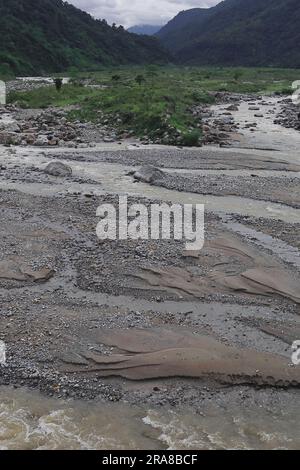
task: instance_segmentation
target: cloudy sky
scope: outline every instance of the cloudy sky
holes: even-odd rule
[[[197,7],[208,7],[217,4],[221,0],[67,0],[71,3],[83,10],[87,11],[97,18],[104,18],[110,23],[114,22],[118,24],[122,24],[126,27],[138,24],[164,24],[177,14],[179,11]]]

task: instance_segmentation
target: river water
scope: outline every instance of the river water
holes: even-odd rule
[[[129,406],[125,404],[105,404],[97,402],[88,403],[58,400],[46,398],[38,393],[22,389],[0,388],[0,450],[11,449],[39,450],[50,449],[63,449],[73,450],[77,449],[106,450],[128,449],[155,450],[248,449],[297,449],[300,445],[300,409],[294,404],[274,414],[264,408],[240,409],[233,407],[229,410],[213,405],[205,409],[201,415],[189,409],[173,409]]]
[[[126,174],[133,168],[121,165],[102,162],[98,163],[93,162],[75,163],[68,160],[59,160],[72,168],[74,176],[82,176],[94,178],[95,184],[67,182],[53,184],[20,182],[1,180],[0,189],[7,190],[17,190],[21,192],[38,196],[50,196],[58,193],[63,194],[86,193],[100,196],[107,193],[143,197],[180,204],[205,204],[206,210],[221,214],[233,213],[245,216],[262,217],[269,219],[278,220],[288,223],[300,223],[300,210],[282,204],[236,196],[221,196],[205,195],[173,190],[154,186],[144,183],[135,184],[132,177]],[[39,156],[24,154],[20,157],[14,157],[14,162],[22,161],[23,165],[33,164],[42,168],[51,161]],[[4,155],[3,162],[9,161],[11,157],[6,159]]]

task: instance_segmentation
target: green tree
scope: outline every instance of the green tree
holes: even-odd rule
[[[63,79],[61,78],[56,78],[55,77],[54,82],[56,89],[58,92],[61,91],[63,83]]]
[[[243,71],[241,70],[236,70],[234,73],[234,79],[236,82],[240,80],[239,79],[243,76]]]
[[[135,81],[141,86],[142,83],[146,81],[144,76],[140,74],[136,76]]]
[[[111,78],[112,82],[116,83],[120,82],[121,78],[121,76],[117,74],[113,75]]]

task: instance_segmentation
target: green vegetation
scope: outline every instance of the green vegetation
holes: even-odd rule
[[[114,68],[110,67],[93,73],[75,73],[70,85],[64,85],[60,91],[56,90],[55,86],[41,88],[28,92],[14,92],[9,95],[10,102],[18,102],[21,106],[35,108],[45,108],[49,106],[57,106],[78,105],[75,110],[70,111],[70,117],[75,120],[101,122],[106,121],[118,126],[120,131],[133,131],[135,135],[142,137],[146,135],[153,139],[158,138],[163,140],[166,133],[172,140],[172,135],[180,133],[183,145],[197,145],[201,135],[191,111],[193,106],[214,103],[214,98],[209,92],[216,91],[226,91],[242,93],[292,93],[291,85],[294,80],[299,79],[300,71],[279,69],[215,68],[187,67],[183,68],[173,67],[146,66],[148,67],[124,67]],[[82,86],[84,78],[100,87]],[[144,80],[136,80],[139,76]]]
[[[191,65],[256,66],[300,67],[299,37],[300,7],[300,0],[225,0],[214,7],[205,9],[197,8],[182,12],[157,33],[157,37],[131,34],[121,26],[110,25],[104,20],[97,20],[63,0],[0,0],[0,78],[7,78],[13,75],[40,75],[57,73],[63,70],[75,74],[82,70],[93,71],[103,67],[111,66],[178,63]],[[233,78],[237,81],[241,80],[240,70]]]
[[[109,26],[105,20],[96,20],[86,13],[61,0],[0,0],[0,29],[1,33],[0,50],[0,75],[7,77],[12,74],[19,75],[32,75],[58,72],[72,68],[72,70],[93,70],[98,69],[100,65],[166,63],[169,59],[169,54],[163,49],[155,38],[130,34],[121,26]]]
[[[46,108],[49,106],[63,107],[72,104],[79,104],[88,99],[96,95],[94,90],[85,88],[79,85],[63,85],[60,92],[57,91],[54,83],[53,86],[38,88],[30,92],[11,92],[8,97],[8,102],[15,102],[22,107],[27,108]]]

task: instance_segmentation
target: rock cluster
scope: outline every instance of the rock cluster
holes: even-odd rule
[[[205,145],[210,144],[227,145],[227,142],[230,138],[230,134],[237,131],[237,127],[234,122],[234,119],[231,112],[238,110],[237,105],[231,105],[225,109],[223,115],[214,116],[214,111],[207,107],[200,106],[194,107],[193,115],[197,117],[201,126],[203,136],[202,139],[202,143]]]
[[[259,95],[247,94],[234,93],[217,91],[218,92],[212,92],[210,93],[214,98],[217,104],[226,104],[226,103],[230,104],[239,103],[242,101],[246,102],[250,102],[254,100],[260,100],[263,98]]]
[[[8,92],[15,91],[27,91],[25,92],[31,91],[35,89],[47,86],[53,86],[53,84],[52,80],[48,79],[48,80],[41,77],[40,79],[28,80],[14,80],[7,82],[7,90]]]
[[[283,126],[287,128],[292,128],[298,130],[300,130],[300,105],[298,104],[294,104],[290,98],[286,98],[282,100],[282,109],[280,113],[276,118],[275,123]]]
[[[211,96],[215,99],[216,104],[220,104],[224,105],[224,112],[215,116],[213,108],[201,105],[193,108],[193,114],[199,121],[203,136],[201,141],[205,145],[214,144],[223,147],[232,145],[233,134],[239,132],[239,125],[236,124],[232,113],[238,110],[241,102],[245,102],[249,103],[249,109],[254,108],[253,104],[253,100],[262,100],[262,97],[252,95],[222,92],[211,92]],[[255,110],[259,111],[261,109],[256,105]]]
[[[0,144],[7,145],[20,145],[24,146],[31,145],[42,147],[47,146],[84,147],[89,146],[93,146],[98,142],[115,142],[118,138],[115,132],[107,125],[96,125],[92,123],[83,123],[79,121],[70,121],[65,110],[50,108],[42,112],[34,112],[30,110],[20,110],[14,106],[7,106],[3,113],[9,113],[10,119],[6,119],[0,120]]]

